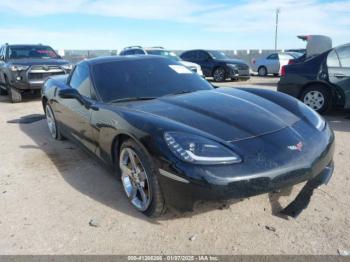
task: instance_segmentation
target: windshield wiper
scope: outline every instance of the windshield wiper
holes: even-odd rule
[[[109,103],[114,103],[123,102],[134,101],[149,100],[155,99],[158,97],[129,97],[125,98],[122,98],[109,101]]]
[[[198,91],[199,90],[183,90],[178,92],[167,94],[168,95],[164,95],[164,97],[169,96],[177,95],[190,93]]]

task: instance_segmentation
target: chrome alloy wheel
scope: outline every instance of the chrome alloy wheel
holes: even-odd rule
[[[308,106],[317,111],[321,109],[324,105],[325,101],[324,95],[320,92],[318,91],[311,91],[307,93],[306,93],[304,97],[303,102]]]
[[[224,69],[220,67],[218,68],[214,71],[213,77],[215,81],[220,82],[225,80],[225,76],[226,72],[225,69]]]
[[[125,148],[121,150],[119,164],[121,171],[121,178],[125,193],[130,200],[132,204],[137,210],[141,211],[145,211],[149,207],[151,200],[151,194],[148,177],[146,172],[139,158],[134,150],[130,148]]]
[[[55,119],[51,108],[48,104],[46,107],[46,118],[49,129],[50,132],[53,138],[56,138],[57,136],[57,131]]]

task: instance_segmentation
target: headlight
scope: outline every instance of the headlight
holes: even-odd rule
[[[30,66],[20,65],[12,65],[10,68],[11,71],[23,71],[28,69],[29,67]]]
[[[226,65],[234,69],[237,69],[237,66],[234,64],[228,64]]]
[[[313,126],[320,131],[322,131],[324,128],[326,123],[323,117],[321,116],[315,111],[314,110],[303,103],[299,101],[299,106],[305,117]]]
[[[61,66],[64,70],[72,70],[73,66],[72,64],[65,64]]]
[[[166,143],[174,155],[183,161],[196,164],[210,165],[221,164],[228,164],[239,163],[243,160],[235,153],[231,150],[220,144],[216,142],[206,138],[200,136],[177,132],[167,132],[164,136]]]

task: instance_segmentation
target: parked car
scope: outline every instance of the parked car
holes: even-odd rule
[[[197,73],[201,76],[203,76],[203,73],[200,66],[198,64],[182,60],[182,59],[173,52],[165,49],[162,47],[158,47],[144,48],[140,46],[131,46],[123,49],[120,53],[121,56],[128,55],[158,55],[166,57],[179,62],[186,67],[192,71]]]
[[[303,62],[284,66],[282,70],[282,76],[278,84],[278,91],[286,93],[299,99],[319,113],[324,113],[333,106],[340,106],[347,109],[350,108],[350,44],[347,44],[334,48],[319,55],[313,56]]]
[[[238,198],[269,192],[308,181],[297,199],[284,210],[284,214],[297,215],[301,207],[306,207],[314,189],[329,180],[333,171],[334,135],[328,124],[311,109],[292,97],[273,91],[257,89],[214,88],[211,84],[176,61],[158,56],[120,56],[90,59],[80,62],[70,75],[50,77],[43,85],[42,102],[51,136],[56,139],[69,138],[84,146],[102,161],[112,167],[120,178],[125,192],[132,206],[147,216],[160,216],[168,205],[180,210],[191,210],[196,201]]]
[[[296,59],[302,56],[304,54],[297,52],[280,52],[278,53],[274,53],[266,55],[264,55],[257,59],[253,59],[251,69],[255,72],[257,72],[259,76],[267,76],[268,74],[272,74],[276,76],[278,76],[282,67],[283,66],[288,64],[290,60]]]
[[[201,66],[203,73],[205,77],[213,77],[215,82],[222,82],[229,78],[233,80],[246,80],[250,79],[250,70],[248,65],[244,61],[227,57],[223,52],[211,50],[192,50],[182,53],[180,56],[183,60],[193,62],[198,64]]]
[[[38,44],[39,45],[13,45],[5,44],[0,49],[0,95],[9,95],[12,102],[14,103],[21,102],[23,93],[30,91],[40,90],[45,78],[52,75],[68,74],[72,68],[72,64],[67,61],[62,59],[50,46]]]

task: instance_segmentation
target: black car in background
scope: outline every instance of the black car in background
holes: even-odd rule
[[[215,82],[220,82],[224,81],[228,78],[235,80],[248,80],[250,77],[250,69],[248,65],[244,61],[227,57],[223,52],[212,50],[193,50],[182,53],[180,56],[183,60],[195,63],[200,65],[202,69],[204,76],[209,77],[213,77]]]
[[[50,46],[38,44],[39,45],[13,45],[5,44],[0,49],[0,95],[4,95],[9,94],[12,103],[21,102],[23,92],[40,90],[45,78],[54,75],[68,74],[72,68],[72,64],[67,61],[62,59]]]
[[[324,113],[333,106],[339,106],[349,110],[350,106],[350,44],[346,44],[329,50],[319,55],[311,57],[303,62],[287,65],[282,68],[282,75],[278,85],[278,91],[291,95],[299,99],[319,113]]]
[[[160,216],[168,205],[180,210],[192,210],[194,203],[204,200],[229,199],[247,197],[276,190],[303,182],[308,181],[296,200],[283,211],[293,216],[299,213],[293,211],[306,207],[315,188],[330,180],[333,170],[334,134],[323,118],[299,101],[287,95],[269,90],[228,88],[215,88],[197,74],[185,68],[181,63],[164,57],[148,55],[144,56],[126,56],[97,58],[80,62],[70,75],[50,77],[43,85],[42,100],[50,133],[54,139],[69,138],[80,144],[106,164],[114,168],[116,174],[121,180],[125,192],[132,206],[147,216]]]

